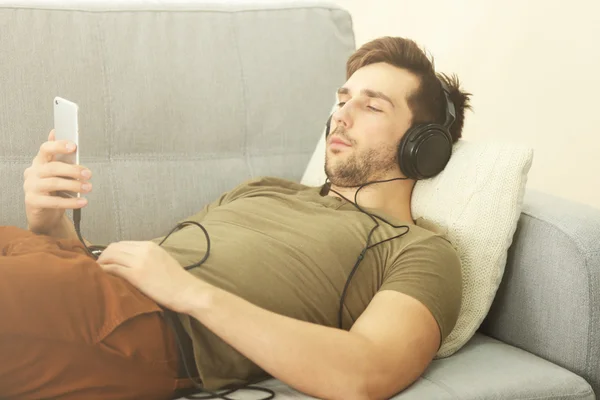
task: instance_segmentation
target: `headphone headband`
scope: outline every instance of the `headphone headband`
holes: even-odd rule
[[[438,82],[439,81],[443,90],[446,102],[445,113],[445,120],[443,126],[448,130],[454,122],[456,118],[456,114],[455,107],[454,103],[450,100],[450,89],[443,79],[438,78]]]

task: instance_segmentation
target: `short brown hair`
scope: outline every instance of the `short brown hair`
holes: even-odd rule
[[[413,114],[413,125],[421,123],[436,123],[443,124],[445,120],[445,99],[442,87],[438,79],[444,80],[450,90],[450,98],[453,102],[456,110],[456,119],[449,129],[454,143],[462,136],[465,110],[471,108],[469,102],[471,94],[461,91],[459,81],[456,75],[448,76],[444,74],[436,74],[433,59],[429,59],[423,50],[412,40],[404,38],[387,36],[376,39],[363,45],[351,55],[346,64],[347,79],[360,68],[373,63],[384,62],[409,71],[416,75],[420,81],[419,88],[408,97],[407,102]]]

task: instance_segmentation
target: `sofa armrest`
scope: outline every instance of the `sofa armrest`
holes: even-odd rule
[[[530,352],[561,366],[585,378],[597,394],[600,393],[600,210],[529,189],[525,197],[522,212],[508,256],[506,268],[503,279],[489,313],[481,328],[483,333]]]

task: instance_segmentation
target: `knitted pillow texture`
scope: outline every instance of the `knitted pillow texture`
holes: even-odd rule
[[[413,217],[431,225],[453,243],[461,260],[463,280],[462,307],[455,327],[444,341],[436,356],[440,358],[452,355],[468,342],[482,323],[490,308],[504,273],[508,253],[521,211],[527,177],[533,158],[532,148],[512,143],[493,141],[468,141],[460,140],[453,145],[453,154],[445,169],[435,177],[417,182],[412,194],[411,209]],[[326,146],[325,137],[323,132],[300,182],[309,186],[321,186],[325,181],[324,165]]]

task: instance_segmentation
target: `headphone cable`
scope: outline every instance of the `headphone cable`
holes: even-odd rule
[[[371,181],[361,185],[355,193],[354,202],[350,200],[338,192],[330,188],[326,178],[327,191],[332,191],[372,219],[375,225],[368,234],[367,243],[359,255],[345,283],[340,299],[338,314],[338,328],[342,329],[342,319],[344,303],[350,283],[365,255],[367,250],[387,241],[400,237],[409,232],[410,228],[406,225],[395,225],[383,218],[365,211],[358,204],[357,200],[358,192],[363,188],[371,184],[388,182],[396,180],[405,180],[409,178],[395,178],[384,180]],[[178,349],[188,378],[195,386],[198,392],[185,396],[186,399],[205,400],[217,399],[236,400],[226,396],[241,389],[265,392],[269,396],[256,400],[269,400],[275,398],[275,393],[269,389],[257,386],[245,385],[229,389],[221,394],[207,390],[191,376],[181,341],[171,318],[177,318],[174,312],[160,306],[164,310],[165,319],[175,334]],[[210,238],[208,232],[200,223],[188,220],[177,224],[162,240],[159,244],[160,247],[172,234],[189,225],[195,225],[201,228],[206,237],[207,249],[205,255],[200,261],[185,267],[188,271],[201,265],[208,259],[210,252]],[[380,226],[376,218],[395,228],[406,228],[405,232],[369,246],[373,232]],[[78,238],[90,256],[97,260],[107,246],[95,245],[87,246],[80,232],[81,214],[81,209],[73,209],[73,215],[74,225]],[[196,397],[202,394],[208,394],[209,396]]]
[[[190,369],[187,363],[181,340],[171,318],[178,318],[174,312],[159,305],[163,309],[165,318],[168,324],[174,333],[179,353],[188,378],[195,387],[197,392],[185,396],[186,399],[203,400],[219,399],[228,400],[237,400],[226,396],[238,390],[252,390],[266,393],[269,395],[256,400],[269,400],[274,398],[275,394],[272,390],[252,385],[244,385],[233,388],[228,388],[224,393],[219,393],[207,390],[191,376]],[[210,251],[210,240],[208,232],[201,224],[194,221],[183,221],[172,229],[159,244],[160,247],[168,237],[175,232],[188,225],[195,225],[201,228],[206,236],[207,248],[205,256],[198,262],[183,268],[188,271],[194,268],[201,266],[208,258]],[[81,209],[74,209],[73,214],[74,226],[79,239],[90,256],[97,260],[102,252],[108,246],[103,246],[93,245],[88,247],[83,238],[80,232],[81,214]],[[197,396],[207,394],[208,396]]]
[[[338,328],[342,330],[342,319],[344,304],[348,289],[351,281],[365,255],[367,250],[385,242],[398,238],[407,234],[410,230],[409,225],[395,225],[385,219],[374,214],[369,213],[359,206],[357,200],[358,192],[363,188],[371,184],[388,182],[396,180],[406,180],[409,178],[402,178],[402,177],[383,180],[370,181],[359,186],[354,195],[354,202],[350,200],[335,190],[331,189],[330,184],[328,184],[329,179],[328,176],[325,183],[328,192],[330,190],[339,196],[355,207],[361,212],[370,217],[376,225],[370,231],[367,238],[367,243],[359,255],[346,281],[340,298],[340,302],[338,310]],[[380,227],[379,223],[375,218],[379,219],[394,228],[406,228],[406,231],[400,234],[378,242],[370,246],[369,245],[372,235],[376,228]]]

